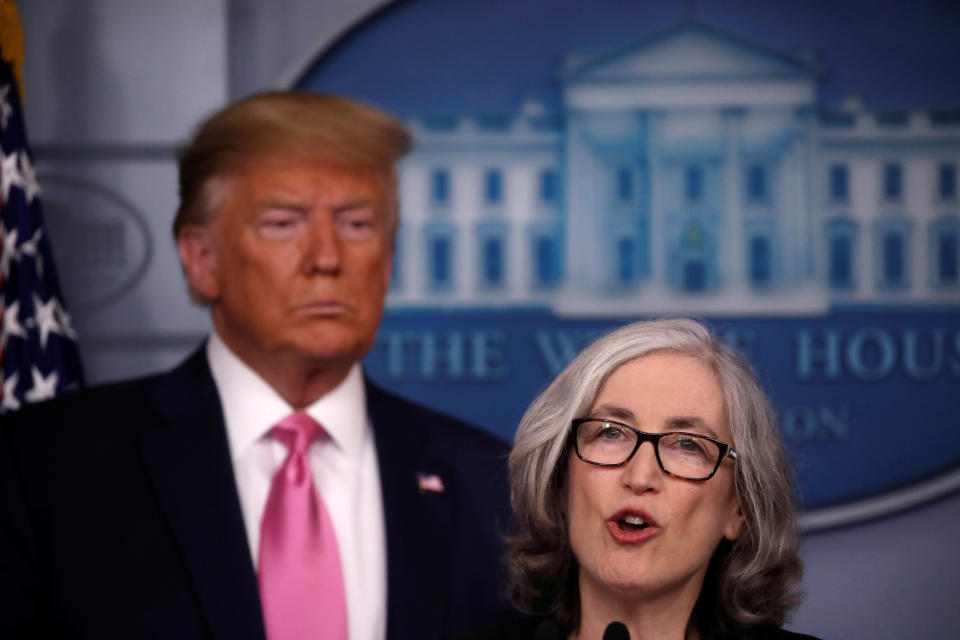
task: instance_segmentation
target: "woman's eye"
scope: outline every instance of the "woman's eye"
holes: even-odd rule
[[[677,450],[693,454],[700,454],[704,453],[704,447],[698,439],[686,437],[688,438],[679,438],[676,442],[674,446]]]
[[[617,427],[610,426],[606,426],[600,431],[599,436],[600,438],[608,440],[615,440],[621,438],[623,434],[621,429]]]

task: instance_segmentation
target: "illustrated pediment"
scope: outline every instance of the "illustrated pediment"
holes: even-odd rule
[[[571,57],[567,61],[562,75],[567,82],[590,81],[620,81],[648,79],[688,79],[718,77],[767,77],[776,76],[811,77],[817,74],[817,66],[813,63],[748,41],[741,37],[697,21],[687,21],[622,47],[590,56]]]

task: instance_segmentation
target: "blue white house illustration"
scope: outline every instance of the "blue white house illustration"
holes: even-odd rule
[[[402,213],[390,307],[541,306],[566,317],[661,313],[734,314],[819,314],[848,306],[954,306],[960,303],[960,204],[956,174],[960,158],[960,111],[914,109],[893,111],[870,110],[853,98],[832,111],[821,107],[817,97],[818,78],[823,71],[814,60],[777,51],[692,19],[618,49],[584,56],[569,55],[557,72],[563,104],[558,114],[530,98],[513,114],[451,114],[410,119],[417,147],[399,171]]]

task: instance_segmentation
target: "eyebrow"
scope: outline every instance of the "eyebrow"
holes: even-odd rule
[[[702,433],[711,437],[719,439],[717,433],[701,418],[697,416],[681,416],[668,417],[666,421],[667,430],[685,431]],[[605,404],[592,409],[591,414],[607,417],[627,422],[638,428],[635,414],[627,408],[614,405]]]
[[[256,203],[256,211],[261,212],[272,209],[278,209],[302,212],[308,210],[309,206],[305,201],[293,199],[284,199],[270,198]]]
[[[272,197],[259,202],[256,206],[257,210],[262,211],[270,209],[279,209],[297,211],[307,211],[311,209],[313,205],[305,200],[294,198],[280,198]],[[358,198],[337,204],[332,210],[333,214],[366,208],[374,209],[374,204],[372,200],[365,198]]]
[[[633,423],[637,420],[632,411],[628,409],[614,405],[608,405],[604,404],[591,410],[591,414],[601,415]]]
[[[719,439],[717,433],[702,419],[696,416],[675,416],[667,419],[667,424],[672,430],[700,432],[712,437]]]
[[[369,199],[357,199],[353,200],[349,200],[338,205],[332,208],[332,212],[336,214],[364,208],[375,209],[374,203]]]

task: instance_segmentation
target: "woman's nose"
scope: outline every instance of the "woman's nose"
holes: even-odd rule
[[[632,458],[623,465],[623,477],[624,485],[634,492],[638,493],[650,490],[658,490],[663,480],[663,473],[657,460],[654,444],[648,441],[642,442]]]

